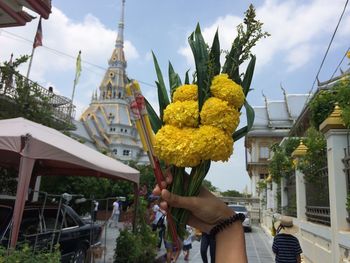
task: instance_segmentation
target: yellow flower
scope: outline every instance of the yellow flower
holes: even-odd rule
[[[199,154],[195,150],[195,148],[191,147],[191,143],[196,129],[188,128],[180,129],[174,126],[170,125],[165,125],[158,131],[155,137],[155,141],[154,148],[156,156],[160,159],[164,161],[168,164],[172,164],[178,167],[192,167],[197,166],[200,162],[200,158]]]
[[[179,127],[179,128],[184,127],[197,127],[198,125],[198,119],[199,115],[198,106],[198,102],[196,101],[178,101],[168,105],[164,111],[164,114],[163,121],[167,124],[173,125]]]
[[[349,58],[350,60],[350,51],[348,51],[347,54],[347,58]]]
[[[227,161],[231,155],[233,151],[233,141],[232,136],[226,133],[222,130],[218,128],[208,125],[204,125],[197,129],[192,142],[194,148],[196,152],[199,152],[202,160],[225,161]]]
[[[228,102],[214,97],[210,97],[212,98],[207,99],[204,104],[200,113],[201,120],[201,124],[214,126],[223,130],[227,133],[231,135],[236,129],[239,123],[240,119],[239,120],[240,114],[237,109],[233,107],[228,105]]]
[[[210,88],[212,95],[213,96],[226,101],[231,105],[232,105],[237,108],[239,108],[243,105],[245,98],[242,88],[242,87],[230,79],[229,79],[227,74],[222,74],[215,76],[212,81],[212,84]]]
[[[179,86],[175,91],[173,94],[173,100],[174,102],[179,101],[185,101],[194,100],[198,100],[198,89],[197,85],[193,84],[184,84],[186,85]]]

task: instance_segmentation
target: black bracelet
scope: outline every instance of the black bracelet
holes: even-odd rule
[[[237,213],[230,217],[221,221],[215,226],[211,229],[209,234],[213,237],[215,237],[217,233],[218,233],[228,226],[232,224],[238,220],[240,220],[242,223],[245,219],[245,215],[241,213]]]

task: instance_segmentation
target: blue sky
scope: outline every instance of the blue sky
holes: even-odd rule
[[[257,57],[257,66],[252,85],[253,90],[249,95],[248,99],[251,105],[263,105],[262,90],[269,99],[282,99],[281,83],[288,93],[308,93],[312,87],[313,82],[346,0],[267,0],[263,1],[201,0],[174,0],[170,1],[158,0],[141,1],[126,0],[125,21],[125,51],[128,62],[127,72],[129,77],[151,85],[142,84],[143,93],[157,107],[154,83],[156,77],[150,51],[154,50],[165,76],[167,72],[168,61],[171,61],[176,71],[183,77],[186,70],[194,68],[190,50],[187,44],[187,38],[199,21],[207,43],[211,43],[216,29],[218,28],[222,49],[228,49],[235,36],[237,24],[242,21],[243,14],[251,2],[256,6],[258,19],[265,23],[264,28],[272,36],[261,41],[253,50]],[[75,57],[82,49],[82,75],[77,88],[74,102],[77,106],[77,119],[90,102],[91,94],[100,84],[109,58],[113,50],[116,37],[121,5],[119,0],[94,1],[90,0],[52,0],[53,8],[49,20],[43,20],[43,43],[45,47],[37,47],[30,78],[47,87],[52,85],[55,91],[67,97],[71,96],[75,67]],[[250,188],[250,181],[245,169],[245,161],[243,139],[235,143],[235,151],[228,163],[213,163],[207,179],[222,190],[235,189],[242,191],[246,185]],[[23,27],[15,28],[6,28],[0,31],[0,63],[9,58],[12,52],[16,58],[22,54],[30,54],[31,48],[37,25],[37,19]],[[329,53],[319,77],[321,81],[326,80],[331,76],[350,44],[350,12],[348,8],[340,25]],[[24,65],[21,69],[24,73],[28,66]],[[344,61],[342,67],[346,68],[348,61]]]

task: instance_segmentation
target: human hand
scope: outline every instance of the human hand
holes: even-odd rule
[[[153,194],[160,195],[163,200],[160,204],[161,207],[166,210],[170,206],[189,210],[191,214],[188,220],[187,224],[191,226],[201,230],[203,232],[209,233],[212,228],[222,220],[228,218],[234,214],[233,210],[228,207],[225,203],[215,196],[209,191],[206,188],[202,187],[198,196],[189,197],[185,197],[174,194],[165,189],[161,190],[158,184],[153,191]],[[172,181],[172,176],[168,174],[167,178],[162,183],[162,188],[165,188],[168,183],[169,185]]]

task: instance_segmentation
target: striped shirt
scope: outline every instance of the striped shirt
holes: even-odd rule
[[[297,261],[297,256],[301,254],[302,252],[298,239],[292,235],[288,234],[280,233],[274,237],[273,245],[272,247],[272,251],[276,254],[276,258],[275,262],[278,263],[296,263]]]

